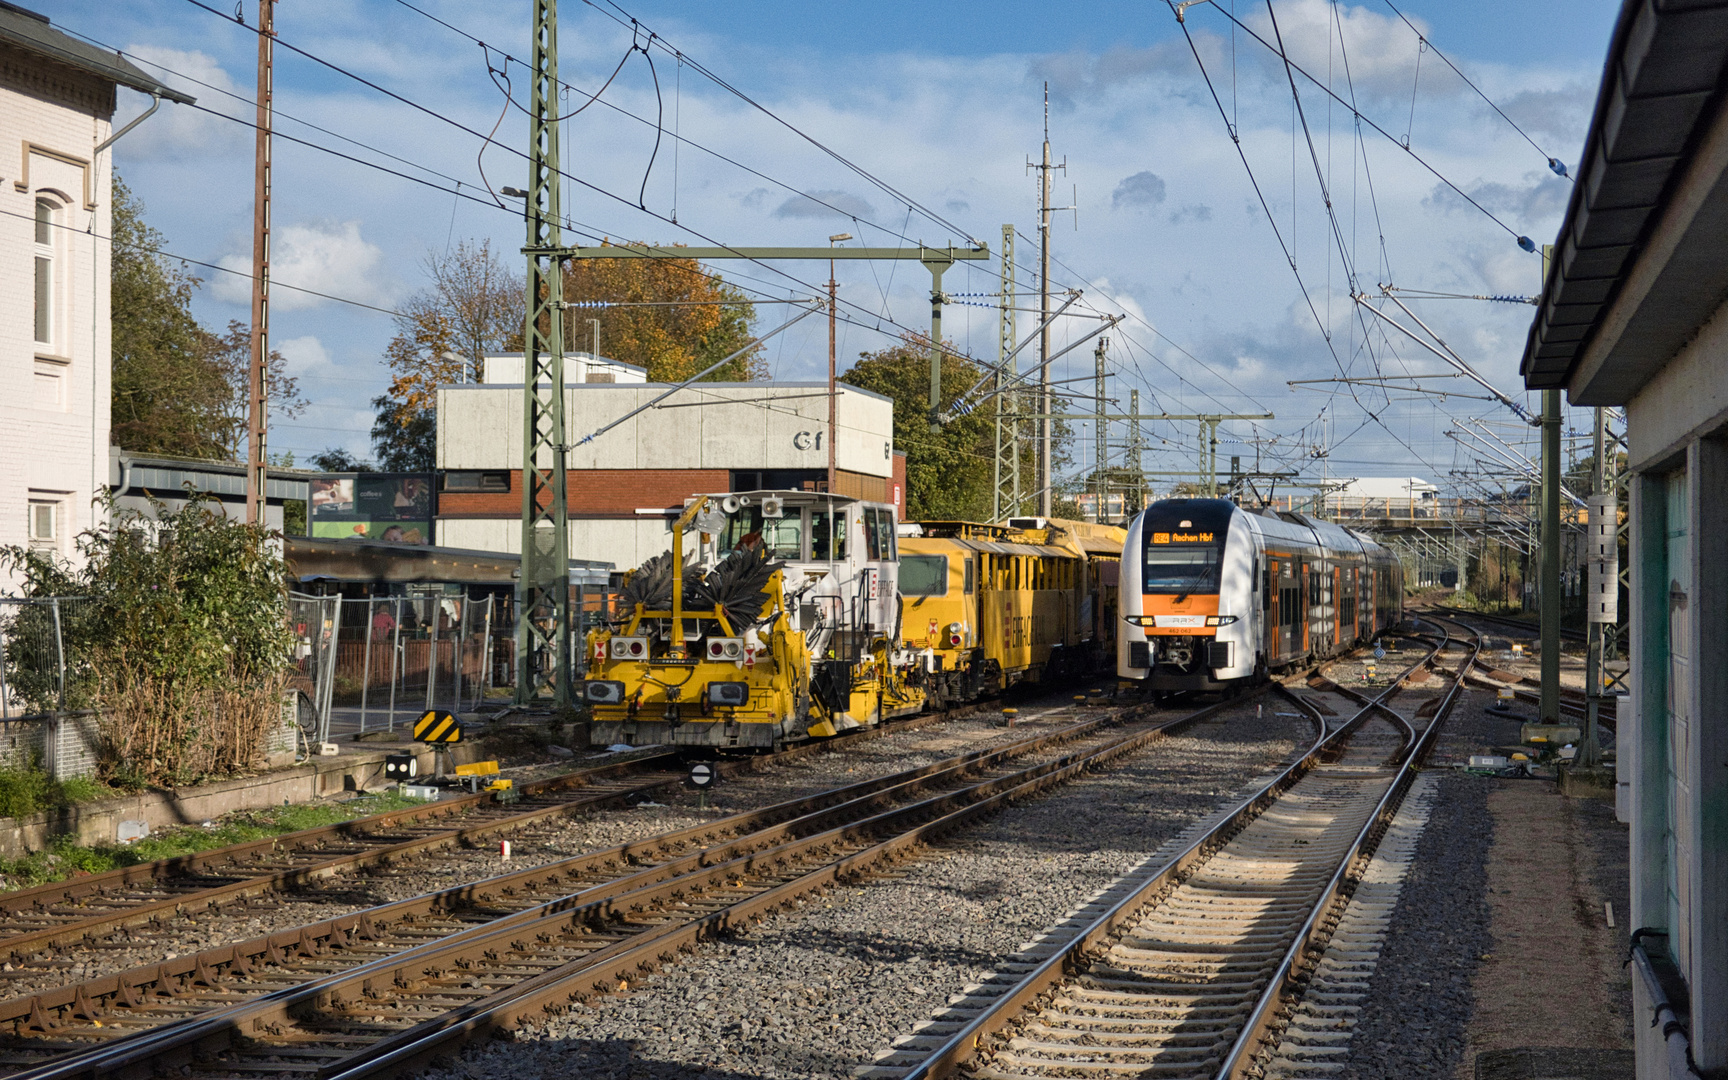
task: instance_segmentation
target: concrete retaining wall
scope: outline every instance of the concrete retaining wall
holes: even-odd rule
[[[0,856],[12,858],[48,847],[56,838],[69,835],[82,845],[116,842],[121,821],[146,821],[152,831],[183,825],[195,825],[235,811],[315,801],[348,791],[364,791],[384,786],[384,758],[390,754],[411,750],[418,756],[418,772],[429,776],[433,767],[432,750],[416,743],[373,751],[347,752],[250,777],[173,790],[150,790],[135,795],[89,803],[19,819],[0,819]],[[478,752],[471,743],[451,747],[453,760],[459,764],[478,759]]]

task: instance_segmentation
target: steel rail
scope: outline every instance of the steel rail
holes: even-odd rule
[[[1300,759],[1292,763],[1102,913],[1064,945],[1022,976],[1014,985],[901,1075],[903,1080],[930,1080],[953,1075],[972,1059],[985,1040],[1007,1027],[1035,1000],[1064,981],[1087,957],[1123,928],[1149,902],[1188,877],[1233,836],[1261,814],[1361,728],[1376,710],[1372,702],[1336,729],[1328,730],[1324,717],[1298,695],[1282,691],[1310,716],[1316,727],[1316,739]],[[1374,699],[1374,703],[1391,696],[1405,677],[1440,651],[1438,645],[1428,656],[1416,661]]]
[[[677,751],[666,751],[525,783],[518,790],[531,800],[573,790],[577,796],[513,811],[502,810],[490,792],[469,794],[394,811],[0,894],[0,956],[17,961],[52,948],[71,946],[166,917],[298,888],[348,872],[392,863],[525,828],[546,819],[595,810],[683,782]],[[932,713],[785,749],[772,755],[718,763],[722,776],[845,747],[940,721],[945,715]],[[395,841],[379,832],[470,814],[488,819]],[[303,859],[336,840],[364,846],[322,858]],[[293,864],[279,869],[244,866],[247,860],[264,860],[278,854]],[[44,918],[55,919],[47,925],[7,933],[7,923],[28,925]],[[637,782],[590,791],[639,773],[647,774]],[[75,911],[93,905],[111,908],[88,915]],[[154,899],[141,893],[161,890],[169,894]],[[191,887],[176,892],[176,881],[187,881]],[[209,885],[209,878],[228,879]]]
[[[776,837],[827,824],[840,817],[838,803],[859,811],[876,809],[898,788],[902,793],[1097,731],[1120,720],[1109,714],[997,748],[976,751],[914,769],[600,852],[452,889],[186,957],[0,1005],[0,1020],[23,1030],[66,1033],[71,1021],[85,1020],[80,1035],[101,1037],[123,1022],[128,1011],[115,1002],[149,1001],[166,985],[169,994],[191,990],[194,983],[219,984],[222,975],[270,966],[294,955],[329,953],[377,938],[377,924],[433,912],[440,903],[463,899],[484,902],[541,880],[552,882],[607,866],[629,867],[679,844],[689,847],[731,827],[734,831],[770,821]],[[680,868],[708,882],[740,870],[734,860],[756,858],[769,839],[760,832],[743,834],[717,848],[705,848],[573,893],[558,887],[554,899],[458,933],[301,986],[266,992],[251,1002],[113,1041],[40,1066],[50,1075],[105,1075],[152,1060],[161,1046],[221,1022],[237,1009],[261,1008],[358,977],[381,965],[397,970],[405,964],[425,961],[479,940],[526,933],[523,925],[564,916],[580,907],[590,917],[599,905],[614,904],[633,887],[670,894],[691,885],[693,877],[677,878]],[[109,1017],[108,1031],[94,1029],[96,1019]],[[1164,730],[1194,718],[1179,718],[1153,730]]]
[[[605,957],[603,965],[585,960],[542,975],[370,1047],[348,1062],[319,1069],[318,1080],[354,1080],[399,1075],[450,1051],[455,1043],[500,1030],[511,1030],[609,990],[617,982],[654,969],[703,940],[815,892],[869,873],[874,867],[897,860],[924,843],[972,823],[1016,801],[1037,795],[1242,701],[1223,701],[1142,732],[1126,735],[1103,746],[973,787],[981,797],[961,806],[962,792],[931,799],[940,815],[778,885],[754,897],[673,928]],[[906,816],[909,808],[882,817]]]
[[[1479,653],[1483,639],[1478,631],[1475,638],[1433,718],[1398,766],[1396,776],[1342,858],[1320,898],[1316,902],[1215,1075],[1216,1080],[1238,1080],[1247,1075],[1282,1002],[1297,993],[1303,958],[1313,952],[1317,961],[1331,932],[1326,917],[1338,902],[1347,898],[1357,861],[1371,854],[1380,836],[1392,820],[1418,770],[1425,761],[1464,684],[1464,675]],[[1431,655],[1437,655],[1444,646],[1443,642]],[[1440,626],[1449,641],[1450,635]]]

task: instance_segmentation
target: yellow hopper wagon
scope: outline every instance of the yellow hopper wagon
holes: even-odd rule
[[[916,657],[898,643],[898,567],[893,507],[884,504],[806,491],[762,491],[695,497],[673,525],[673,549],[626,575],[618,619],[586,636],[590,672],[581,689],[592,715],[592,739],[601,744],[672,745],[693,750],[767,750],[815,737],[830,736],[922,710],[926,695],[911,680]]]

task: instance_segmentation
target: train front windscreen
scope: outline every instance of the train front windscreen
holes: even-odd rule
[[[1215,594],[1219,591],[1224,545],[1233,504],[1220,500],[1168,500],[1149,508],[1143,528],[1142,593],[1149,595]]]

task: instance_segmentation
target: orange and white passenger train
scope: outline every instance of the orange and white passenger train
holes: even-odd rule
[[[1118,676],[1143,681],[1153,691],[1220,690],[1265,679],[1274,671],[1339,654],[1394,627],[1404,617],[1402,564],[1390,551],[1359,532],[1298,513],[1246,509],[1220,499],[1177,499],[1155,502],[1131,521],[1122,552],[1117,643]]]

